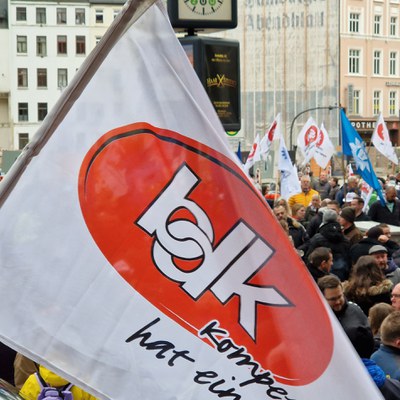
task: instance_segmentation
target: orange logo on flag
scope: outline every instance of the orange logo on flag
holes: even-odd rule
[[[217,347],[204,332],[204,327],[217,325],[225,332],[229,332],[230,346],[240,346],[257,361],[263,370],[271,371],[277,381],[291,385],[304,385],[316,380],[324,371],[330,362],[333,350],[333,332],[325,308],[304,266],[265,202],[239,167],[227,157],[203,144],[174,132],[157,128],[145,123],[138,123],[115,129],[103,135],[88,152],[80,169],[79,182],[80,204],[85,221],[94,240],[111,265],[132,287],[172,320],[211,346]],[[224,334],[219,344],[225,341],[229,339]]]

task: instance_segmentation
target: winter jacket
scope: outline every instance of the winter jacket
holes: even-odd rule
[[[333,265],[331,271],[331,273],[339,277],[341,281],[345,280],[348,278],[351,266],[351,261],[349,253],[350,247],[350,243],[346,237],[342,233],[340,224],[337,222],[330,222],[323,225],[319,228],[318,233],[311,238],[307,246],[306,252],[306,260],[312,251],[318,247],[327,247],[331,249],[333,257]]]
[[[376,201],[371,205],[369,210],[368,215],[372,220],[380,223],[384,223],[399,226],[400,224],[400,201],[397,199],[395,199],[393,210],[393,212],[390,211],[386,205],[384,207],[380,202],[380,200]]]

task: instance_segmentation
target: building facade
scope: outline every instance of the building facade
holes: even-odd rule
[[[77,0],[71,1],[35,1],[23,0],[5,3],[7,7],[7,22],[0,29],[0,43],[8,43],[6,62],[0,61],[0,75],[5,78],[0,81],[0,149],[22,149],[33,136],[44,119],[87,56],[96,45],[121,9],[125,1],[118,0],[98,1]]]
[[[400,67],[400,0],[343,0],[341,16],[341,58],[340,69],[341,73],[340,96],[340,102],[345,107],[350,120],[365,141],[369,145],[378,115],[382,113],[388,128],[393,145],[400,145],[399,131]]]

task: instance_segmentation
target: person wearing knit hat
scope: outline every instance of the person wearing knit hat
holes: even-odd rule
[[[355,219],[355,210],[351,207],[344,207],[341,211],[339,215],[339,222],[342,227],[344,236],[350,241],[351,245],[358,243],[363,237],[361,231],[356,227],[354,223]]]

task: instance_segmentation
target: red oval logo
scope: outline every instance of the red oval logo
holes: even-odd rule
[[[305,267],[295,252],[265,201],[247,179],[241,169],[228,158],[205,145],[171,131],[156,128],[148,124],[138,123],[113,130],[101,137],[87,154],[81,167],[79,178],[79,194],[82,213],[93,238],[109,262],[129,284],[162,312],[195,335],[211,321],[218,321],[220,327],[227,331],[235,344],[244,347],[263,368],[272,372],[278,381],[291,385],[305,385],[317,379],[328,366],[333,350],[333,334],[328,316]],[[202,340],[211,345],[210,341],[203,335]]]

